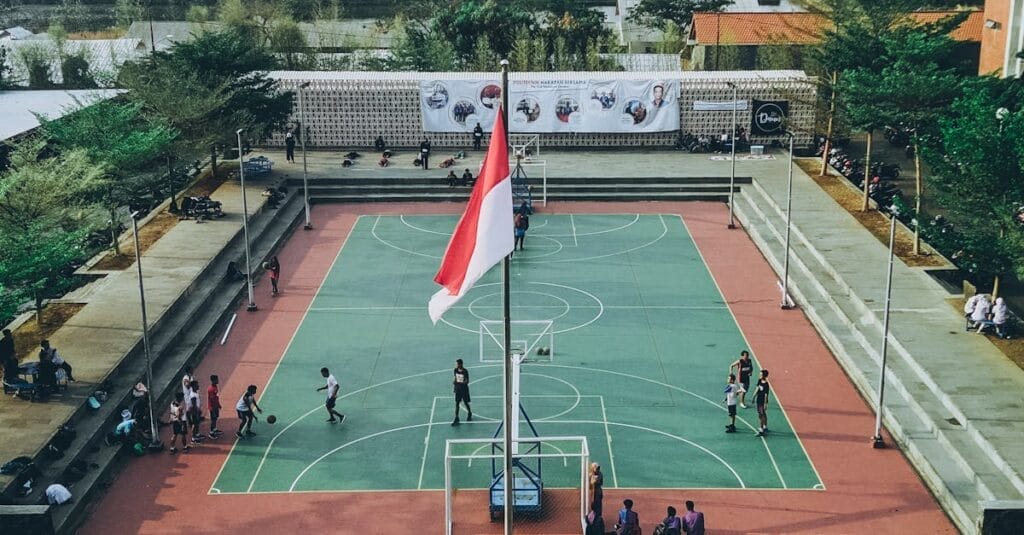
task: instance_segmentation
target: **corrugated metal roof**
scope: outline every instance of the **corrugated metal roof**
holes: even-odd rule
[[[140,39],[123,39],[97,40],[68,40],[64,42],[65,51],[70,54],[85,50],[90,66],[90,72],[102,79],[106,75],[115,73],[122,63],[145,54],[146,48]],[[9,49],[7,62],[15,79],[27,80],[27,74],[17,57],[17,50],[24,47],[41,47],[51,55],[51,81],[58,84],[63,82],[56,43],[46,35],[30,39],[1,41],[0,46]]]
[[[589,80],[593,79],[612,80],[641,80],[660,79],[679,80],[685,82],[722,81],[807,81],[811,79],[805,72],[796,70],[746,71],[682,71],[622,72],[579,71],[575,72],[510,72],[510,80]],[[348,71],[269,71],[269,77],[285,82],[324,81],[399,81],[418,82],[428,80],[469,80],[492,79],[500,77],[500,72],[370,72]]]
[[[833,22],[823,15],[810,13],[756,12],[744,13],[696,13],[694,17],[691,39],[695,39],[697,44],[709,46],[719,44],[728,46],[743,45],[811,45],[819,43],[825,30],[833,26]],[[972,11],[966,20],[950,34],[957,41],[980,42],[985,17],[981,11]],[[955,11],[912,12],[909,17],[920,23],[935,22],[956,13]]]
[[[20,26],[16,26],[0,30],[0,40],[8,39],[13,40],[25,39],[35,35],[29,30]]]
[[[38,113],[50,119],[59,118],[76,109],[79,105],[112,98],[126,91],[113,89],[103,89],[99,90],[44,90],[0,91],[0,142],[35,129],[40,124],[34,113]]]

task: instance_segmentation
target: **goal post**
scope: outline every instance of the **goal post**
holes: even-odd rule
[[[552,320],[511,320],[511,352],[523,355],[526,362],[551,362],[554,354],[554,329]],[[480,362],[486,363],[503,362],[505,353],[504,348],[504,322],[500,320],[481,320],[479,324],[479,346]]]
[[[585,529],[586,515],[590,497],[587,480],[590,454],[586,436],[521,437],[515,442],[519,452],[513,456],[513,473],[508,479],[503,472],[503,436],[490,438],[448,439],[445,445],[445,511],[446,535],[460,535],[472,533],[501,533],[505,481],[513,481],[513,522],[518,533],[582,533]]]

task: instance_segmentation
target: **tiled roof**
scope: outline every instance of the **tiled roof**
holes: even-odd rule
[[[810,13],[771,13],[759,12],[755,13],[695,13],[690,37],[702,45],[765,45],[772,44],[811,45],[819,42],[826,28],[833,24],[826,16]],[[958,41],[980,42],[984,20],[983,11],[972,11],[967,20],[952,32],[951,36]],[[949,11],[912,12],[911,16],[915,21],[923,23],[935,22],[956,12]]]

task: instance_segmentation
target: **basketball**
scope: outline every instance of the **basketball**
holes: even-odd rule
[[[273,424],[275,423],[277,419],[275,415],[269,415],[266,419],[267,423],[269,424]]]

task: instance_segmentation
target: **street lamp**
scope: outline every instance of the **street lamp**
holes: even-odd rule
[[[151,353],[148,335],[148,325],[146,309],[141,260],[141,255],[138,231],[138,222],[139,212],[133,212],[131,215],[133,232],[140,299],[142,330],[147,376],[147,403],[149,407],[149,416],[151,427],[151,437],[149,449],[155,451],[163,449],[163,445],[159,438],[159,434],[152,396],[153,382]]]
[[[781,308],[785,310],[794,307],[788,293],[788,279],[790,256],[791,221],[792,205],[793,179],[793,172],[794,160],[793,156],[795,135],[790,131],[786,131],[789,136],[789,160],[786,226],[785,253]]]
[[[737,112],[738,86],[732,82],[727,82],[727,85],[733,89],[733,100],[732,104],[733,110],[732,120],[731,149],[731,167],[729,197],[729,218],[728,229],[736,229],[734,215],[734,196],[736,168],[736,154]]]
[[[246,277],[248,294],[248,300],[247,311],[256,311],[258,308],[254,300],[254,295],[251,272],[250,247],[247,222],[248,216],[244,174],[244,169],[242,145],[242,140],[241,135],[244,129],[239,129],[236,131],[238,147],[239,171],[242,198],[243,216],[243,230],[245,245]]]
[[[885,303],[883,317],[883,336],[881,352],[881,360],[879,376],[879,384],[874,435],[872,439],[873,448],[880,449],[885,447],[884,439],[881,435],[881,431],[885,381],[885,372],[887,357],[887,347],[889,327],[894,251],[894,242],[896,223],[896,215],[890,215],[890,230],[889,253]]]
[[[299,110],[300,120],[299,131],[303,160],[303,190],[304,198],[305,220],[304,230],[311,230],[313,227],[311,223],[310,206],[308,187],[308,174],[305,138],[308,131],[305,126],[304,113],[304,100],[303,98],[304,90],[309,87],[310,82],[303,82],[299,87]]]

